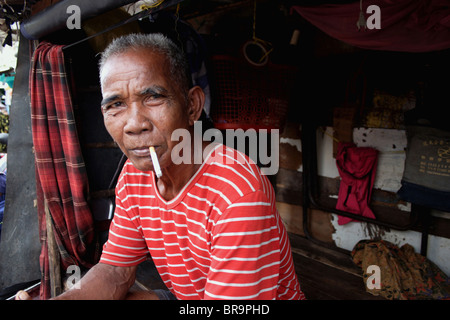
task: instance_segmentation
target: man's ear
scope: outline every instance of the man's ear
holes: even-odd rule
[[[188,108],[189,124],[192,126],[200,117],[204,106],[205,100],[205,95],[202,89],[198,86],[194,86],[189,90],[188,97]]]

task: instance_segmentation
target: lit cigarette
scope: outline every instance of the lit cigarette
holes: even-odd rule
[[[155,173],[156,173],[157,178],[160,178],[162,175],[162,173],[157,156],[157,155],[153,146],[152,145],[149,149],[153,165]]]

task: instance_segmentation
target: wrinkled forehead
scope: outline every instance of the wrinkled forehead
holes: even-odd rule
[[[169,76],[168,68],[169,68],[167,57],[163,54],[150,49],[142,48],[137,49],[131,49],[115,53],[108,57],[103,63],[99,70],[100,82],[102,88],[108,77],[122,73],[132,69],[138,69],[143,71],[141,72],[162,72],[168,76]]]

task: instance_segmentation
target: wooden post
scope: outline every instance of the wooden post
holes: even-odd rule
[[[50,280],[51,293],[51,297],[54,297],[60,295],[62,291],[61,280],[60,257],[59,251],[54,234],[54,230],[53,221],[46,200],[44,200],[44,204],[46,220],[47,241],[49,262]]]

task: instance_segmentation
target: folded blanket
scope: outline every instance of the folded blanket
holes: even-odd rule
[[[419,254],[414,252],[414,248],[410,244],[405,244],[400,248],[390,242],[382,240],[378,241],[366,240],[362,240],[356,244],[351,254],[354,263],[363,270],[364,283],[366,286],[366,291],[374,295],[379,295],[391,300],[425,300],[450,299],[450,280],[445,273],[440,270],[436,265],[425,257]],[[373,286],[367,286],[367,281],[371,281],[374,273],[369,266],[375,266],[379,267],[380,273],[380,288],[370,288]]]

